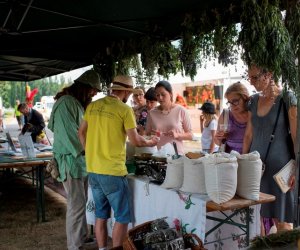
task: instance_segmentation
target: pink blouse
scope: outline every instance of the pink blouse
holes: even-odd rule
[[[176,105],[172,108],[168,114],[165,114],[157,107],[151,110],[147,117],[146,130],[146,134],[149,134],[154,131],[161,131],[160,140],[157,145],[159,149],[167,143],[171,143],[174,141],[176,142],[179,156],[184,154],[183,144],[182,140],[177,140],[168,136],[164,134],[174,129],[178,133],[190,132],[192,131],[190,118],[188,112],[185,108],[180,105]]]

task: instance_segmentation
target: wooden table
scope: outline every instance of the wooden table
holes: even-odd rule
[[[42,222],[46,221],[45,216],[45,210],[44,187],[44,169],[48,162],[50,161],[52,153],[51,154],[47,153],[48,154],[40,154],[35,158],[29,159],[25,159],[22,157],[11,157],[0,155],[0,168],[7,169],[22,169],[27,168],[30,170],[21,172],[18,176],[24,176],[30,172],[32,172],[32,176],[33,184],[35,181],[36,189],[36,209],[37,221],[39,222],[41,217]],[[12,180],[11,178],[3,180],[4,182]]]
[[[224,203],[218,204],[212,201],[207,202],[206,205],[207,213],[217,211],[221,213],[225,216],[225,219],[222,219],[207,215],[206,217],[207,219],[219,222],[218,224],[205,233],[205,237],[212,233],[224,224],[229,224],[240,228],[244,233],[235,236],[246,235],[246,244],[249,245],[249,240],[250,211],[250,206],[260,204],[267,203],[275,201],[275,196],[263,193],[261,193],[258,201],[244,199],[239,197],[240,196],[236,196],[229,201]],[[246,219],[245,224],[239,223],[232,220],[233,217],[242,211],[243,209],[246,214]],[[224,211],[230,211],[233,212],[229,215],[224,213]],[[214,242],[205,242],[205,244],[209,244]]]

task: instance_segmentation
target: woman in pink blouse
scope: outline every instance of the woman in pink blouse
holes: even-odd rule
[[[149,115],[148,115],[146,127],[146,135],[155,134],[160,136],[160,140],[157,145],[159,149],[164,145],[168,143],[176,142],[179,155],[184,155],[183,140],[191,140],[193,136],[192,131],[190,118],[188,113],[186,109],[180,105],[174,104],[173,101],[173,95],[172,88],[170,83],[166,81],[160,81],[156,84],[155,89],[157,100],[160,105],[151,110]]]

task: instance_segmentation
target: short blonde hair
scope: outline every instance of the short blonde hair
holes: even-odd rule
[[[249,94],[248,90],[245,86],[245,85],[240,82],[236,82],[236,83],[231,84],[227,89],[225,93],[225,95],[226,99],[228,95],[231,94],[237,94],[241,96],[244,100],[249,100],[250,95]]]
[[[215,119],[217,119],[216,115],[215,114],[211,114],[209,113],[203,112],[203,114],[207,122],[208,121],[209,122]]]

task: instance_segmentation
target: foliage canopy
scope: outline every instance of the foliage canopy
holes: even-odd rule
[[[100,51],[94,59],[94,67],[99,72],[104,88],[110,83],[114,75],[134,69],[131,73],[138,78],[140,84],[146,84],[152,81],[154,75],[158,74],[166,78],[171,74],[181,71],[183,75],[190,76],[192,81],[199,67],[205,65],[207,61],[217,59],[222,65],[235,64],[238,56],[238,50],[242,48],[242,58],[248,66],[253,63],[273,72],[276,79],[282,76],[285,82],[293,89],[297,89],[298,81],[296,58],[299,48],[300,12],[299,0],[244,0],[241,6],[232,5],[225,11],[221,6],[219,9],[207,10],[201,13],[187,13],[182,24],[182,34],[178,45],[171,43],[170,39],[163,37],[162,32],[149,24],[149,34],[139,41],[131,40],[123,40],[113,44],[104,51]],[[280,11],[286,9],[285,16]]]

